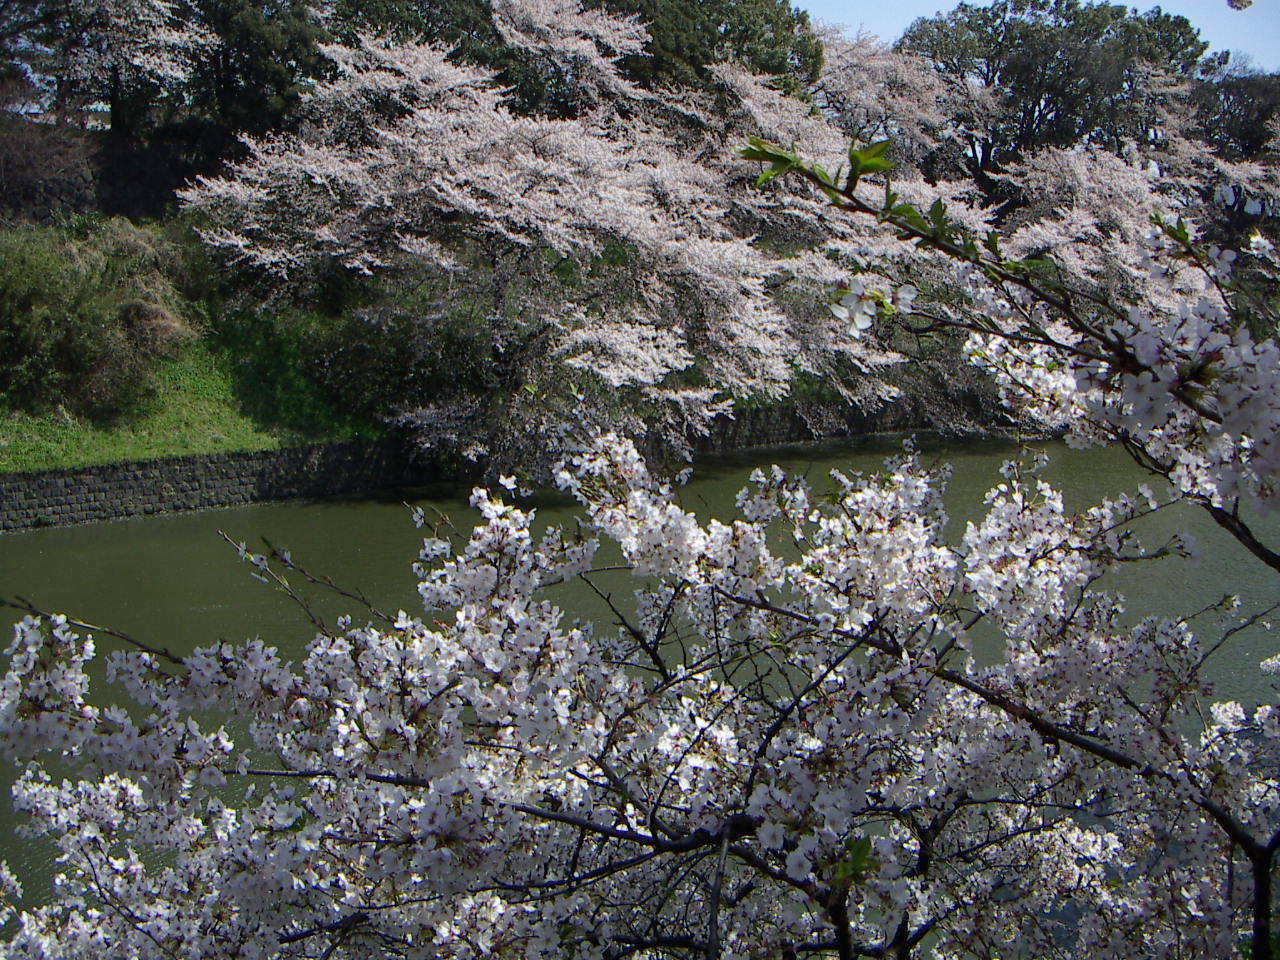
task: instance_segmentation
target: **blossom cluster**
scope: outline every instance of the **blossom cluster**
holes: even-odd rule
[[[511,314],[538,313],[555,363],[705,414],[715,391],[671,378],[698,358],[715,376],[768,394],[798,367],[841,358],[872,376],[890,357],[890,336],[960,332],[1016,416],[1063,429],[1078,442],[1118,441],[1169,485],[1071,511],[1033,463],[1009,462],[964,531],[948,529],[946,475],[908,448],[873,475],[833,474],[830,493],[777,469],[756,471],[731,516],[701,520],[619,433],[565,430],[556,480],[583,508],[577,529],[546,529],[502,494],[477,488],[470,533],[426,539],[416,564],[421,610],[318,626],[297,663],[261,641],[216,644],[179,657],[123,639],[91,680],[100,643],[61,618],[28,617],[15,626],[0,697],[0,745],[28,764],[14,791],[19,809],[58,846],[60,876],[50,903],[5,907],[7,955],[19,958],[158,957],[683,958],[915,957],[1271,958],[1273,876],[1280,835],[1276,707],[1213,702],[1204,664],[1258,614],[1233,612],[1216,636],[1180,609],[1136,621],[1103,585],[1110,571],[1184,546],[1143,547],[1132,522],[1178,497],[1200,504],[1255,559],[1280,572],[1280,557],[1250,525],[1249,506],[1274,501],[1280,430],[1274,317],[1252,295],[1277,269],[1265,238],[1245,249],[1199,242],[1186,222],[1149,220],[1162,175],[1139,157],[1045,155],[1017,174],[1033,199],[1059,190],[1049,214],[977,243],[991,215],[917,176],[844,181],[778,147],[774,170],[800,174],[752,194],[707,196],[708,183],[753,179],[742,160],[688,150],[661,117],[719,131],[697,98],[663,104],[616,78],[611,57],[638,48],[637,25],[555,0],[505,0],[494,8],[505,36],[590,86],[589,111],[568,120],[510,115],[491,77],[426,44],[333,49],[335,76],[310,94],[315,121],[302,135],[256,144],[235,176],[194,187],[188,200],[224,221],[209,239],[284,274],[326,254],[366,271],[386,263],[385,237],[443,271],[458,269],[454,231],[527,267],[536,289],[550,251],[586,267],[616,241],[632,256],[623,296],[607,309],[526,289]],[[746,130],[844,155],[839,123],[893,133],[857,89],[860,55],[837,59],[816,114],[731,66],[712,79]],[[945,96],[881,50],[866,51],[866,69],[906,96]],[[573,579],[593,588],[609,615],[593,622],[561,608],[561,585]],[[293,559],[242,552],[257,577],[275,583]],[[817,294],[808,314],[774,295],[785,278]],[[1172,151],[1169,198],[1185,205],[1188,175]],[[954,133],[923,121],[907,132],[919,143]],[[768,246],[792,235],[814,241],[792,257]],[[21,890],[6,869],[0,890],[12,902]]]
[[[88,696],[94,645],[59,620],[18,623],[0,699],[0,738],[19,757],[57,756],[72,778],[56,782],[37,760],[16,787],[19,807],[60,845],[62,874],[56,901],[21,913],[7,947],[13,957],[184,956],[620,957],[660,949],[677,956],[774,957],[787,950],[918,953],[927,938],[935,955],[1229,956],[1235,949],[1252,894],[1249,853],[1232,832],[1268,844],[1280,806],[1280,784],[1257,763],[1280,730],[1269,707],[1251,717],[1237,704],[1217,705],[1198,736],[1183,730],[1210,692],[1201,674],[1206,652],[1184,619],[1125,620],[1121,601],[1095,589],[1100,574],[1143,555],[1126,524],[1154,506],[1148,496],[1122,497],[1073,516],[1031,465],[1011,464],[959,541],[946,537],[945,472],[927,469],[910,449],[873,476],[835,474],[829,498],[777,469],[755,472],[733,519],[699,521],[624,439],[604,435],[562,465],[558,478],[584,507],[583,530],[534,532],[535,515],[477,489],[478,526],[463,541],[428,538],[417,565],[424,612],[318,634],[295,665],[258,641],[210,646],[173,662],[144,649],[111,652],[107,678],[121,705]],[[575,577],[595,584],[618,618],[615,627],[568,620],[554,600],[558,585]],[[597,559],[607,547],[633,578],[634,597],[618,602],[618,563]],[[995,660],[973,652],[984,629],[1004,638]],[[245,554],[260,572],[280,560]],[[238,718],[211,729],[207,716]]]

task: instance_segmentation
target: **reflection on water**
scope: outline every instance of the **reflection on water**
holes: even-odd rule
[[[218,640],[239,641],[257,635],[287,656],[301,654],[313,631],[291,600],[252,580],[218,530],[259,550],[263,539],[290,551],[296,561],[350,589],[359,588],[381,610],[415,610],[417,599],[411,568],[423,535],[413,525],[404,501],[441,510],[464,529],[471,523],[466,490],[433,487],[375,499],[265,505],[0,536],[0,595],[25,597],[37,606],[112,627],[179,653]],[[1110,584],[1126,596],[1133,614],[1187,614],[1232,593],[1240,595],[1246,609],[1263,607],[1278,598],[1276,575],[1231,543],[1229,538],[1193,508],[1179,506],[1142,521],[1142,537],[1154,545],[1176,531],[1190,531],[1202,547],[1203,560],[1161,560],[1124,569]],[[830,469],[871,472],[902,448],[896,440],[870,439],[856,443],[745,451],[700,462],[680,500],[703,517],[730,514],[736,492],[754,467],[774,462],[824,488]],[[1019,453],[1016,444],[996,442],[951,444],[924,441],[924,457],[954,466],[947,498],[953,543],[962,535],[964,522],[980,513],[984,493],[997,482],[1000,462]],[[1068,509],[1081,509],[1103,497],[1134,489],[1145,478],[1119,450],[1073,451],[1058,443],[1047,443],[1052,459],[1043,476],[1064,493]],[[1211,662],[1218,697],[1252,704],[1276,699],[1256,664],[1280,650],[1271,634],[1261,627],[1237,634]],[[26,883],[29,898],[41,898],[53,871],[47,848],[14,837],[0,851]],[[573,504],[561,496],[541,495],[522,505],[537,508],[540,524],[573,522]],[[313,589],[304,594],[326,618],[349,612],[359,621],[362,613],[353,603]],[[556,597],[571,617],[600,616],[599,602],[584,589]],[[5,808],[0,812],[0,837],[11,836],[16,823]],[[1270,516],[1264,526],[1280,535],[1280,521]]]

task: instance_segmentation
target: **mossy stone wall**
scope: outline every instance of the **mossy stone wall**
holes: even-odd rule
[[[0,475],[0,532],[179,511],[198,510],[301,497],[312,498],[359,493],[439,479],[428,475],[428,467],[414,461],[399,439],[319,444],[273,451],[195,456],[44,472]]]

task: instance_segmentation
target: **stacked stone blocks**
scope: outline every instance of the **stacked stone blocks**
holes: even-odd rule
[[[313,498],[360,493],[423,482],[423,465],[415,463],[400,440],[390,439],[322,444],[271,451],[194,456],[46,472],[0,475],[0,532],[181,511],[205,509],[300,497]]]

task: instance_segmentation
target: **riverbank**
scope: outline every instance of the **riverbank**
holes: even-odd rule
[[[181,457],[62,470],[0,475],[0,531],[13,531],[301,498],[364,494],[423,481],[423,471],[397,439],[348,441],[253,452]]]
[[[382,490],[442,481],[461,481],[475,475],[473,463],[421,458],[399,438],[357,439],[268,450],[207,454],[103,464],[77,468],[0,474],[0,531],[6,532],[285,500],[368,495]],[[816,440],[938,429],[939,412],[915,403],[894,404],[871,414],[846,404],[800,400],[740,410],[733,420],[720,419],[712,433],[695,444],[696,453],[703,454]],[[980,395],[954,397],[949,434],[983,438],[1006,436]]]
[[[263,379],[236,375],[236,358],[199,340],[178,355],[156,366],[151,394],[133,411],[112,421],[96,422],[59,406],[38,415],[15,411],[0,412],[0,476],[84,468],[201,455],[246,453],[359,438],[374,438],[381,433],[377,426],[321,407],[319,399],[301,388],[287,389]]]

